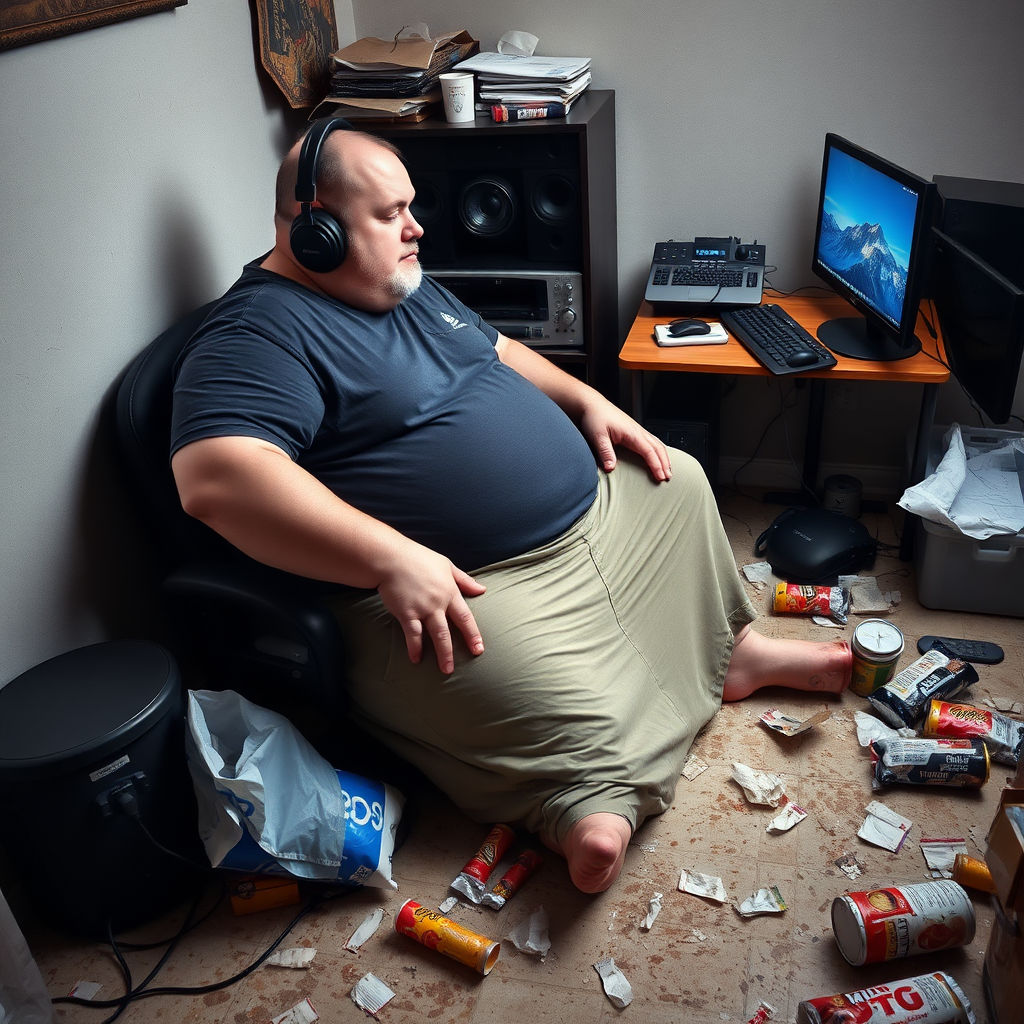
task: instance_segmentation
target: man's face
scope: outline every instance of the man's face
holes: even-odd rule
[[[345,157],[350,183],[344,198],[343,212],[348,242],[347,255],[341,267],[332,276],[331,291],[348,304],[370,311],[381,312],[391,309],[418,288],[423,275],[417,256],[418,240],[424,232],[409,210],[415,193],[407,172],[399,158],[384,148],[359,138],[357,144],[347,148]]]

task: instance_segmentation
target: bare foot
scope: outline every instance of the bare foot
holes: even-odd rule
[[[587,893],[599,893],[609,888],[621,872],[627,847],[633,831],[626,818],[612,812],[596,812],[587,815],[570,828],[563,845],[559,845],[547,835],[539,836],[545,845],[566,858],[571,879],[580,890]]]
[[[745,698],[757,689],[767,686],[781,686],[801,690],[840,693],[850,685],[852,670],[852,651],[846,641],[826,643],[780,638],[768,638],[750,629],[749,624],[737,635],[724,683],[723,701],[737,701]]]

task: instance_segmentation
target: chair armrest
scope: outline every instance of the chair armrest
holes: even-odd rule
[[[328,710],[343,711],[346,704],[344,645],[339,625],[315,585],[253,563],[193,562],[176,569],[164,580],[160,591],[183,642],[196,657],[199,669],[216,674],[213,688],[232,688],[246,696],[267,691],[285,700],[291,697],[311,702]]]

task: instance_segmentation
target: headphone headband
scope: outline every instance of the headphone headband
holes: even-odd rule
[[[320,153],[327,135],[336,130],[356,130],[348,120],[340,117],[327,117],[316,120],[304,137],[298,161],[295,192],[296,200],[301,203],[313,203],[316,198],[316,182]]]

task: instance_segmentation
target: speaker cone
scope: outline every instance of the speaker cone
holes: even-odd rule
[[[577,208],[577,192],[572,182],[560,175],[549,175],[537,181],[532,196],[532,206],[537,216],[546,223],[553,224],[561,222],[574,215]]]
[[[501,235],[509,229],[515,220],[516,208],[513,190],[510,186],[496,178],[486,178],[472,181],[462,189],[458,204],[458,216],[465,229],[474,235],[490,237]]]
[[[424,227],[432,226],[438,221],[444,210],[445,203],[444,196],[433,183],[420,181],[415,183],[415,196],[410,206],[410,212],[417,222]]]

